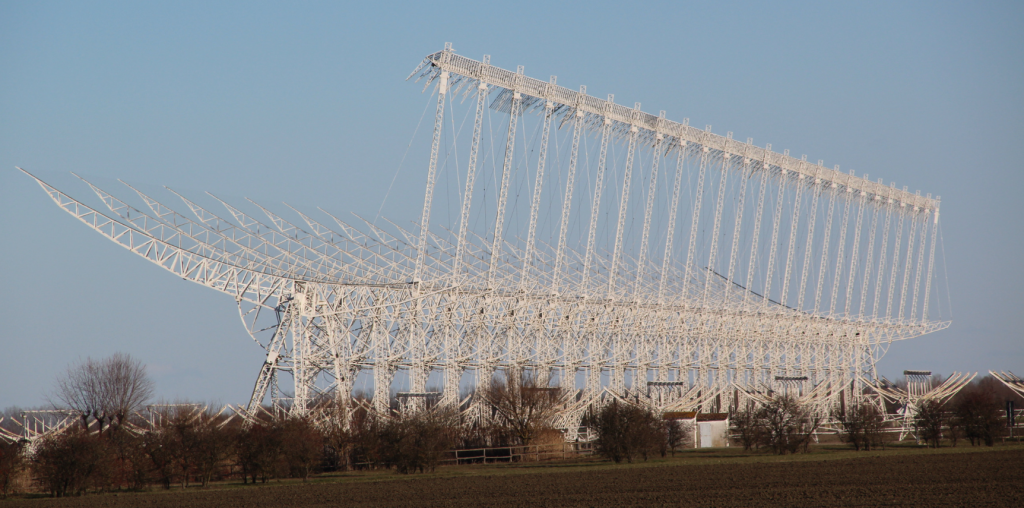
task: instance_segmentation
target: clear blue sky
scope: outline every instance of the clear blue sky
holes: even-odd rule
[[[857,2],[845,8],[830,2],[780,3],[587,2],[576,5],[547,2],[385,3],[67,2],[0,2],[0,407],[42,405],[57,373],[77,358],[125,351],[149,365],[161,397],[245,403],[263,356],[242,330],[232,298],[176,278],[117,247],[61,212],[15,165],[64,182],[66,172],[281,202],[374,215],[380,206],[427,100],[419,87],[402,81],[422,57],[451,41],[459,52],[510,69],[521,63],[532,77],[558,75],[561,86],[587,85],[590,95],[615,94],[618,103],[642,102],[646,111],[666,110],[670,117],[782,149],[942,196],[942,229],[954,324],[946,331],[893,345],[878,368],[892,379],[906,368],[951,371],[1024,370],[1023,206],[1018,195],[1024,187],[1024,4],[1017,2]],[[409,153],[384,210],[391,217],[414,221],[421,203],[427,153]]]

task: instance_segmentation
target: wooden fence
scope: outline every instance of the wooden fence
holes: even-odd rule
[[[564,460],[594,454],[593,442],[579,442],[577,443],[556,443],[539,445],[517,446],[452,450],[446,452],[447,456],[440,463],[453,465],[462,464],[475,464],[526,462],[536,462],[558,460]]]

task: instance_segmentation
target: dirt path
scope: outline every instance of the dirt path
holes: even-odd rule
[[[395,507],[418,506],[457,507],[481,506],[485,507],[698,506],[752,507],[757,506],[1024,506],[1024,449],[991,452],[885,456],[845,459],[713,464],[658,465],[649,467],[596,468],[591,471],[558,472],[553,469],[527,474],[488,474],[472,476],[382,476],[380,481],[331,481],[309,484],[285,484],[202,490],[96,495],[65,499],[28,499],[0,502],[0,507],[268,507]]]

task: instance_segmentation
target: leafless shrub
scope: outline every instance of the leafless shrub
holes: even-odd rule
[[[281,461],[283,454],[283,444],[280,433],[276,427],[276,422],[263,422],[254,425],[243,431],[239,432],[235,440],[235,452],[238,463],[241,468],[244,484],[249,478],[254,484],[258,479],[263,483],[281,474]]]
[[[594,420],[598,436],[596,442],[597,451],[601,455],[618,463],[624,460],[631,463],[635,458],[642,457],[646,461],[651,454],[662,452],[667,441],[667,433],[663,422],[652,412],[646,408],[629,404],[620,403],[616,400],[601,409]]]
[[[34,473],[44,488],[54,497],[62,497],[70,495],[79,495],[85,492],[96,477],[102,464],[103,446],[98,436],[90,434],[83,430],[70,430],[63,433],[44,438],[34,454],[32,462]]]
[[[862,449],[869,450],[874,447],[884,446],[884,417],[878,407],[866,401],[859,404],[852,404],[847,410],[845,415],[834,415],[841,423],[842,430],[841,438],[852,445],[858,451]]]
[[[290,476],[300,478],[306,481],[310,475],[318,470],[323,460],[324,444],[324,437],[307,418],[288,418],[279,423],[277,429],[281,434],[281,440],[283,457],[288,469]]]
[[[12,492],[14,485],[14,481],[18,474],[23,470],[25,459],[24,446],[24,442],[7,442],[0,439],[0,498],[5,498]]]
[[[152,466],[144,446],[144,437],[119,427],[115,427],[112,431],[108,432],[104,443],[106,464],[104,468],[107,488],[112,489],[142,490],[150,482]]]
[[[412,415],[387,421],[379,427],[379,450],[378,455],[386,467],[394,467],[399,473],[430,472],[434,470],[446,452],[454,446],[458,424],[457,412],[438,408]]]
[[[146,433],[143,439],[143,447],[150,459],[160,483],[167,489],[173,482],[184,488],[194,481],[206,486],[213,480],[219,467],[227,460],[232,449],[230,429],[220,427],[221,418],[207,413],[195,404],[177,404],[166,408],[159,413],[157,428]]]

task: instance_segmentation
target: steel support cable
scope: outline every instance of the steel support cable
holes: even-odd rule
[[[837,306],[840,281],[842,277],[844,262],[846,237],[849,233],[848,224],[849,214],[853,199],[853,189],[848,187],[845,193],[851,194],[844,199],[844,209],[839,236],[839,245],[837,246],[835,271],[833,275],[833,280],[828,317],[834,317],[835,307]]]
[[[615,288],[615,282],[617,266],[622,246],[622,240],[624,224],[627,209],[632,173],[633,161],[637,139],[638,130],[635,126],[631,127],[626,157],[617,222],[615,237],[612,256],[608,274],[607,298],[612,299]],[[639,110],[640,103],[636,103],[634,109]]]
[[[677,148],[676,173],[674,181],[669,213],[668,224],[666,228],[666,237],[664,254],[662,260],[662,265],[658,289],[658,296],[657,301],[659,304],[663,302],[666,285],[673,246],[676,218],[678,210],[679,198],[681,184],[683,177],[684,165],[687,154],[687,149],[686,145],[680,144]]]
[[[839,198],[839,185],[836,183],[832,183],[833,191],[828,199],[828,211],[825,217],[825,229],[822,234],[821,257],[821,262],[818,266],[818,280],[817,285],[814,290],[814,314],[817,315],[821,305],[821,290],[824,285],[828,267],[828,245],[831,239],[831,226],[833,226],[833,214],[836,209],[836,202]]]
[[[888,289],[887,291],[885,319],[888,323],[892,315],[893,299],[899,265],[902,235],[905,218],[901,211],[897,210],[897,229],[895,238],[895,242],[893,250],[893,258]],[[893,203],[894,210],[897,204]]]
[[[540,151],[539,155],[530,213],[530,220],[523,259],[521,281],[525,285],[529,274],[529,268],[532,264],[537,223],[546,162],[552,112],[552,104],[549,100],[545,106],[546,113],[543,122],[543,127]]]
[[[910,213],[909,219],[911,226],[907,247],[907,251],[905,265],[903,272],[903,278],[902,287],[900,293],[900,302],[898,308],[898,317],[897,321],[902,325],[904,317],[904,309],[906,301],[907,292],[910,276],[912,269],[914,246],[914,241],[916,237],[916,233],[918,220],[916,209]]]
[[[734,222],[730,253],[729,259],[725,297],[727,300],[735,275],[735,265],[739,250],[740,237],[742,226],[742,221],[745,211],[745,206],[746,192],[752,172],[750,165],[751,161],[744,153],[743,166],[740,170],[740,192],[734,214]],[[748,146],[752,140],[748,139]]]
[[[802,201],[802,194],[804,186],[805,175],[802,174],[796,177],[795,186],[796,188],[793,207],[793,211],[790,223],[790,232],[787,251],[785,266],[783,273],[782,289],[779,301],[782,306],[788,305],[788,295],[791,279],[791,271],[796,248],[796,241],[799,230],[800,212]]]
[[[851,252],[850,261],[849,275],[846,287],[844,306],[844,318],[850,320],[850,309],[852,302],[852,295],[855,279],[860,248],[860,243],[863,215],[867,206],[868,198],[868,193],[861,191],[861,197],[854,229],[854,239]]]
[[[859,319],[863,320],[865,318],[864,314],[873,266],[872,265],[878,220],[881,210],[877,207],[873,207],[871,224],[869,232],[869,240],[862,283],[858,314]],[[883,231],[883,243],[881,249],[880,265],[884,264],[884,254],[889,225],[888,216],[892,206],[886,205],[886,222]],[[884,267],[880,266],[879,269],[880,273]]]
[[[723,154],[721,162],[721,174],[718,186],[718,196],[716,201],[713,222],[710,251],[708,259],[708,267],[705,274],[705,285],[703,293],[702,304],[704,307],[708,307],[708,298],[711,286],[712,278],[712,273],[717,264],[717,255],[724,202],[728,179],[728,175],[731,165],[731,157],[727,154]]]
[[[646,268],[647,258],[647,254],[649,246],[649,236],[652,216],[657,187],[660,161],[662,157],[661,150],[661,145],[663,138],[662,134],[657,133],[655,142],[652,151],[651,173],[649,186],[645,208],[640,250],[638,254],[637,269],[637,273],[633,293],[634,300],[640,301],[642,297],[641,290],[641,286]],[[664,117],[663,111],[660,118]]]
[[[822,185],[822,180],[816,175],[813,181],[813,193],[805,246],[801,272],[801,276],[796,309],[803,311],[806,294],[806,285],[811,269],[811,260],[813,249],[813,244],[815,229],[818,213],[818,204],[820,196],[823,190]],[[819,160],[818,167],[821,168],[822,162]]]
[[[600,200],[602,193],[603,180],[607,162],[607,150],[611,132],[611,119],[604,118],[601,132],[601,141],[596,179],[589,220],[590,220],[580,289],[583,296],[590,296],[589,283],[595,246],[597,225],[599,218]],[[609,102],[613,97],[609,95]]]
[[[699,221],[701,212],[706,170],[710,149],[706,144],[702,142],[701,147],[701,157],[696,191],[694,200],[690,232],[682,290],[682,294],[683,298],[690,299],[689,288],[694,272],[693,266],[696,261],[696,244]],[[710,133],[710,124],[705,129],[705,142],[708,133]]]
[[[521,96],[520,92],[513,92],[513,96],[509,121],[508,135],[506,141],[505,154],[502,171],[502,175],[497,205],[497,214],[493,231],[493,241],[491,251],[491,258],[487,284],[489,288],[493,287],[498,267],[501,261],[501,255],[503,248],[503,232],[505,216],[505,209],[507,202],[507,195],[510,182],[516,136],[518,118],[520,114]],[[522,76],[522,67],[516,75]]]
[[[924,267],[924,263],[928,230],[927,225],[927,221],[930,215],[930,210],[922,210],[920,221],[922,221],[921,234],[919,242],[918,254],[918,258],[916,266],[914,288],[911,307],[911,312],[909,318],[909,323],[914,323],[917,315],[919,293],[920,287],[921,275]]]
[[[765,278],[764,291],[761,307],[766,308],[770,300],[771,288],[774,276],[775,260],[778,243],[778,235],[782,216],[784,201],[784,196],[787,180],[786,170],[780,170],[779,183],[779,187],[773,219],[771,239],[769,243],[769,255]]]

